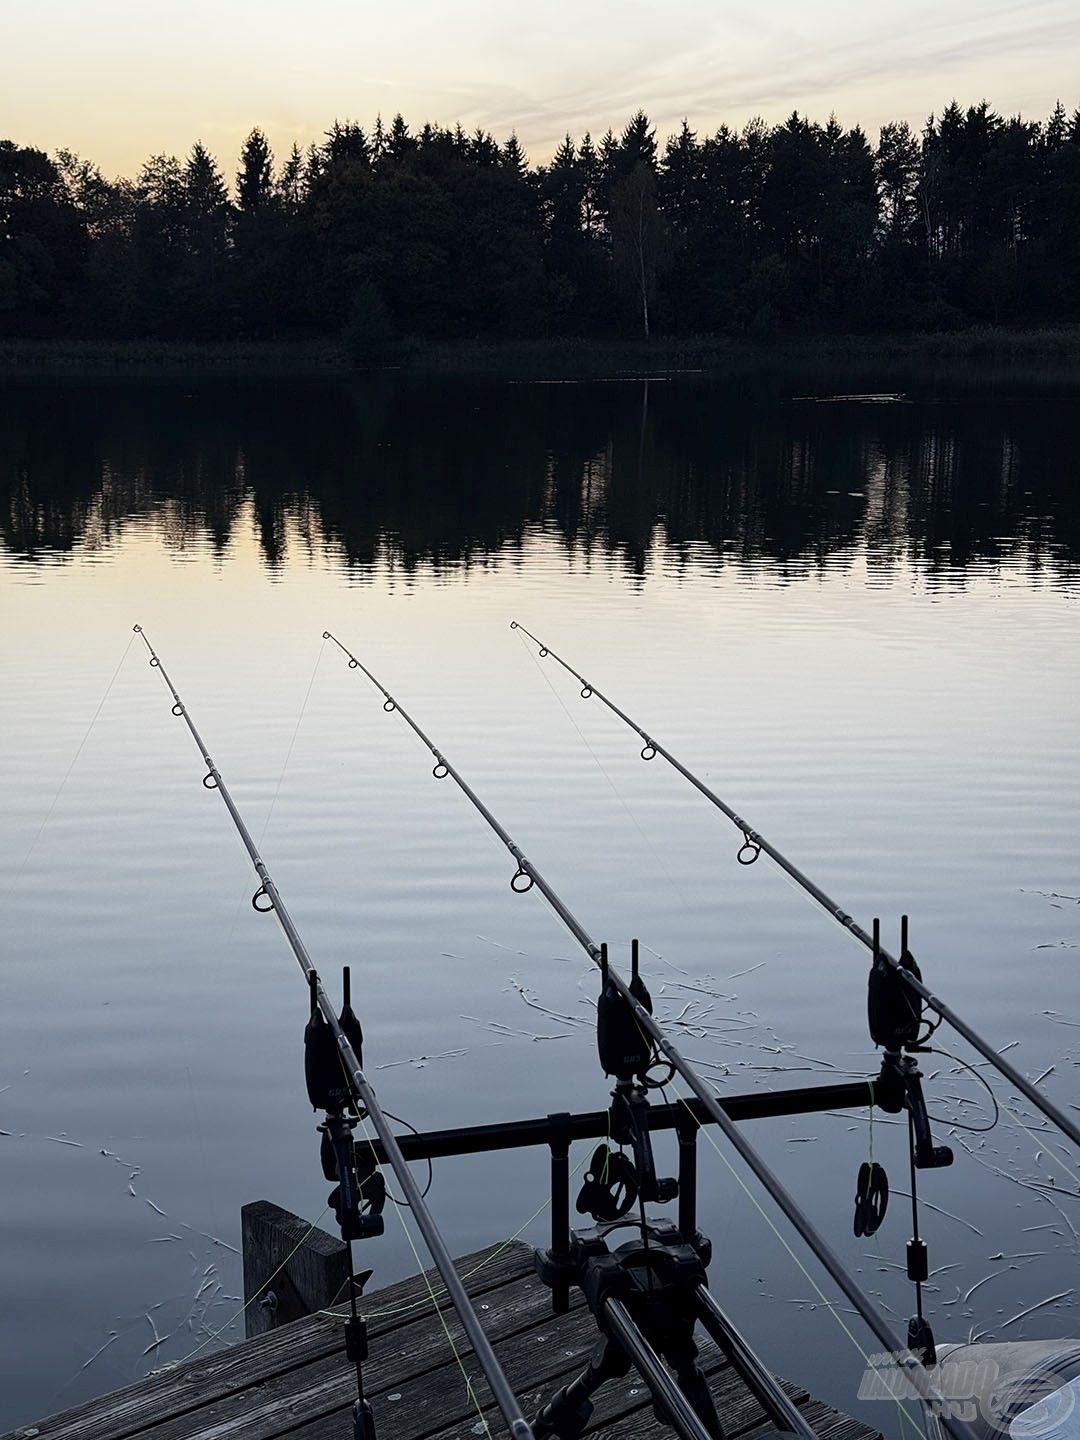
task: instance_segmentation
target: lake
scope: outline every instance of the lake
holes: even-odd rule
[[[380,375],[352,380],[6,380],[0,384],[4,1000],[0,1022],[0,1151],[5,1304],[0,1311],[0,1429],[25,1422],[242,1335],[239,1210],[262,1197],[329,1226],[315,1123],[302,1083],[305,986],[273,920],[253,914],[251,869],[186,731],[131,628],[143,624],[219,765],[331,990],[349,963],[371,1079],[391,1112],[422,1128],[603,1106],[591,1019],[597,977],[537,894],[512,894],[513,862],[400,718],[321,635],[337,633],[423,725],[583,921],[623,961],[637,936],[658,1012],[724,1094],[872,1073],[878,1066],[866,1030],[867,955],[768,862],[738,866],[739,833],[598,703],[508,625],[518,618],[618,702],[866,924],[877,914],[892,946],[904,911],[926,979],[1062,1106],[1080,1108],[1080,756],[1080,476],[1076,388],[1067,378],[882,374],[661,378],[552,385]],[[1077,1335],[1078,1158],[1016,1102],[988,1134],[949,1125],[988,1123],[984,1091],[951,1057],[926,1056],[931,1109],[958,1159],[920,1182],[932,1276],[926,1303],[939,1339]],[[714,1241],[713,1288],[775,1369],[850,1408],[872,1340],[855,1325],[788,1228],[769,1229],[739,1166],[702,1145],[700,1222]],[[902,1263],[911,1219],[900,1196],[873,1242],[852,1238],[854,1176],[871,1145],[898,1190],[906,1185],[904,1130],[878,1112],[872,1136],[866,1113],[756,1122],[746,1130],[852,1268],[902,1326],[913,1306]],[[517,1232],[544,1239],[547,1157],[532,1152],[436,1163],[430,1202],[455,1254]],[[386,1236],[360,1250],[378,1285],[415,1268],[409,1241],[389,1206]],[[962,1060],[976,1059],[944,1027],[936,1039]]]

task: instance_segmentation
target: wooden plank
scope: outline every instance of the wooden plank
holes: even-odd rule
[[[882,1440],[881,1433],[872,1427],[821,1401],[812,1398],[799,1404],[799,1409],[821,1440]],[[743,1435],[742,1440],[772,1440],[776,1433],[769,1425],[762,1425]]]
[[[586,1433],[600,1440],[670,1440],[671,1430],[654,1417],[649,1390],[634,1371],[624,1381],[608,1384],[594,1397],[595,1411]],[[702,1340],[700,1360],[728,1440],[751,1431],[768,1431],[760,1405],[711,1341]],[[578,1372],[580,1364],[555,1381],[517,1392],[528,1417],[534,1414],[566,1380]],[[439,1430],[427,1440],[474,1440],[476,1417],[471,1414]],[[800,1407],[811,1398],[805,1388],[780,1379],[784,1391]],[[305,1440],[331,1440],[336,1431],[324,1425],[318,1435],[305,1436]],[[498,1416],[486,1411],[493,1432],[501,1429]],[[869,1440],[869,1437],[843,1437],[828,1440]]]
[[[711,1392],[727,1439],[770,1430],[759,1404],[733,1369],[712,1354],[703,1358],[703,1368],[709,1378]],[[633,1435],[634,1440],[670,1440],[671,1430],[653,1414],[649,1393],[640,1380],[633,1380],[625,1393],[636,1402],[633,1409],[608,1401],[602,1411],[599,1406],[587,1433],[599,1440],[615,1440],[619,1436]],[[798,1405],[809,1398],[805,1389],[780,1380],[785,1391]]]
[[[139,1440],[225,1440],[265,1440],[299,1424],[350,1407],[355,1397],[355,1374],[342,1348],[304,1367],[277,1374],[193,1411],[139,1430]],[[374,1402],[380,1395],[400,1391],[411,1395],[418,1386],[423,1390],[431,1373],[440,1372],[441,1396],[460,1376],[447,1335],[448,1328],[460,1355],[473,1359],[456,1316],[428,1315],[384,1337],[383,1343],[372,1348],[365,1370],[365,1389]],[[478,1303],[478,1312],[497,1349],[524,1331],[534,1335],[551,1316],[551,1293],[533,1276],[493,1291]],[[588,1318],[582,1303],[577,1307]]]
[[[478,1403],[493,1432],[502,1429],[501,1419],[473,1355],[461,1351],[461,1367],[452,1359],[389,1394],[373,1397],[379,1440],[417,1440],[434,1433],[455,1433],[475,1439],[470,1429],[478,1423],[477,1409],[464,1382],[463,1369]],[[580,1371],[597,1341],[595,1323],[586,1308],[578,1306],[567,1316],[549,1318],[509,1338],[496,1341],[493,1347],[509,1382],[526,1409],[556,1384]],[[344,1401],[353,1397],[341,1391],[335,1407],[290,1430],[290,1440],[342,1440]],[[258,1432],[259,1440],[268,1440],[284,1431],[275,1424],[272,1430]],[[197,1440],[218,1440],[218,1437],[200,1436]]]
[[[39,1421],[32,1427],[43,1440],[123,1440],[147,1427],[288,1370],[341,1350],[343,1316],[332,1318],[320,1314],[243,1344],[204,1354],[116,1391]],[[363,1304],[372,1340],[410,1323],[422,1311],[431,1309],[428,1285],[434,1286],[441,1310],[448,1306],[437,1272],[431,1270],[424,1275],[414,1275],[369,1296]],[[532,1250],[518,1241],[484,1248],[461,1259],[457,1265],[468,1292],[475,1298],[533,1273]],[[14,1431],[1,1440],[22,1440],[24,1431]]]
[[[248,1339],[329,1307],[342,1292],[348,1278],[347,1248],[344,1242],[267,1200],[260,1200],[242,1206],[241,1223],[246,1335]]]
[[[881,1433],[871,1426],[820,1401],[812,1399],[799,1408],[818,1433],[822,1440],[881,1440]]]
[[[583,1307],[576,1307],[569,1317],[554,1317],[525,1331],[508,1343],[497,1342],[494,1348],[527,1416],[533,1414],[563,1384],[580,1372],[600,1339],[593,1319]],[[385,1395],[378,1400],[376,1422],[380,1440],[475,1440],[480,1422],[475,1405],[470,1401],[457,1365],[451,1364],[420,1378],[400,1393],[400,1401],[391,1403]],[[597,1395],[596,1423],[651,1403],[643,1381],[629,1380],[608,1385]],[[343,1406],[292,1432],[288,1440],[341,1440],[344,1411]],[[484,1418],[494,1434],[503,1431],[502,1419],[472,1357],[462,1356]],[[706,1372],[718,1376],[727,1368],[725,1359],[709,1342],[701,1348]]]
[[[275,1440],[343,1440],[350,1432],[349,1412],[355,1395],[355,1380],[342,1348],[341,1316],[315,1316],[159,1375],[41,1423],[36,1429],[41,1440]],[[366,1305],[373,1342],[364,1377],[375,1408],[380,1440],[476,1440],[503,1430],[500,1416],[453,1312],[434,1314],[423,1277],[413,1277],[367,1298]],[[549,1293],[533,1273],[530,1247],[516,1243],[484,1250],[458,1263],[502,1365],[528,1416],[581,1369],[600,1339],[594,1322],[578,1296],[568,1316],[552,1316]],[[655,1419],[647,1386],[633,1373],[599,1391],[589,1434],[603,1440],[660,1440],[671,1433]],[[754,1398],[711,1341],[702,1340],[701,1357],[728,1440],[778,1440]],[[810,1398],[804,1388],[780,1382],[824,1440],[881,1440],[874,1429]],[[459,1353],[460,1364],[453,1358],[447,1328]]]

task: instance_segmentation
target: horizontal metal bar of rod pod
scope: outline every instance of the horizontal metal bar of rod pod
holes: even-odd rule
[[[549,1145],[555,1140],[574,1142],[606,1136],[609,1132],[609,1111],[600,1110],[397,1135],[399,1150],[407,1161],[434,1159]],[[868,1107],[872,1100],[873,1078],[867,1080],[721,1097],[720,1104],[730,1118],[740,1122]],[[696,1097],[688,1101],[649,1107],[648,1122],[651,1133],[675,1129],[688,1120],[698,1127],[711,1123],[711,1117]],[[377,1161],[384,1159],[380,1141],[370,1142]]]

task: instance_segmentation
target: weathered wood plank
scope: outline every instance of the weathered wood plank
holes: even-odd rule
[[[560,1386],[580,1372],[599,1339],[593,1318],[579,1305],[566,1317],[551,1317],[514,1338],[512,1344],[496,1343],[494,1348],[527,1415],[534,1413]],[[395,1411],[384,1396],[378,1404],[377,1423],[381,1440],[473,1440],[479,1423],[477,1409],[469,1397],[457,1366],[452,1364],[421,1378],[401,1394],[400,1405],[408,1404],[408,1413]],[[642,1382],[631,1379],[605,1387],[598,1396],[595,1424],[649,1403],[649,1395]],[[347,1415],[344,1406],[291,1433],[289,1440],[344,1440]],[[470,1355],[464,1358],[477,1402],[493,1434],[504,1429],[492,1398]],[[720,1375],[727,1363],[710,1341],[702,1345],[702,1359],[707,1374]],[[456,1400],[448,1401],[456,1386]]]
[[[159,1375],[33,1426],[41,1440],[290,1440],[350,1440],[355,1381],[343,1352],[340,1314],[311,1317]],[[455,1317],[442,1295],[439,1314],[434,1312],[424,1277],[413,1277],[367,1298],[365,1305],[373,1342],[364,1377],[376,1411],[380,1440],[474,1440],[503,1431],[501,1418]],[[528,1414],[533,1414],[557,1388],[580,1371],[600,1337],[579,1296],[567,1316],[552,1316],[549,1293],[533,1274],[530,1248],[517,1243],[479,1252],[457,1263],[505,1372]],[[648,1387],[633,1373],[599,1392],[589,1434],[597,1440],[660,1440],[671,1432],[654,1417]],[[778,1440],[753,1396],[710,1340],[701,1341],[701,1358],[728,1440]],[[875,1429],[810,1398],[804,1388],[780,1381],[823,1440],[881,1440]],[[461,1360],[455,1360],[447,1329]]]
[[[703,1367],[709,1378],[711,1391],[727,1440],[760,1429],[768,1429],[762,1409],[735,1371],[713,1354],[703,1358]],[[634,1409],[618,1409],[617,1402],[606,1405],[603,1411],[598,1408],[588,1432],[596,1440],[615,1440],[619,1436],[633,1435],[634,1440],[661,1440],[672,1432],[653,1413],[649,1393],[640,1380],[632,1380],[624,1394],[636,1401]],[[799,1405],[810,1397],[804,1388],[782,1381],[783,1390]]]
[[[632,1371],[625,1381],[606,1385],[595,1398],[596,1407],[587,1434],[598,1440],[668,1440],[672,1432],[653,1415],[650,1393],[642,1380]],[[759,1404],[711,1341],[703,1340],[700,1359],[728,1440],[755,1434],[755,1440],[764,1440],[770,1430]],[[527,1414],[532,1415],[581,1366],[574,1366],[567,1374],[547,1384],[532,1386],[518,1392]],[[426,1440],[473,1440],[475,1417],[471,1414],[429,1436]],[[346,1433],[338,1427],[324,1424],[317,1433],[305,1434],[305,1440],[342,1440]],[[784,1391],[802,1409],[811,1398],[805,1388],[780,1379]],[[870,1432],[863,1429],[857,1433],[833,1433],[835,1423],[823,1440],[872,1440]],[[494,1433],[501,1429],[499,1417],[488,1409],[485,1414]],[[831,1417],[838,1413],[823,1405],[820,1412]]]
[[[249,1339],[331,1306],[348,1280],[347,1248],[344,1242],[269,1201],[261,1200],[242,1206],[241,1222],[246,1334]]]
[[[800,1411],[822,1440],[882,1440],[881,1432],[821,1401],[812,1398],[799,1404]],[[762,1425],[744,1434],[740,1440],[772,1440],[776,1433],[769,1425]]]
[[[185,1414],[139,1430],[139,1440],[265,1440],[306,1421],[350,1406],[355,1397],[355,1374],[340,1349],[305,1366],[280,1373]],[[461,1378],[447,1336],[447,1328],[464,1360],[469,1346],[455,1315],[429,1315],[384,1336],[381,1343],[373,1347],[365,1369],[365,1388],[373,1400],[388,1392],[424,1390],[430,1374],[441,1371],[441,1386]],[[536,1332],[551,1315],[550,1292],[533,1276],[481,1296],[477,1310],[497,1349],[508,1345],[523,1331]]]
[[[466,1376],[479,1405],[495,1432],[502,1423],[475,1359],[456,1336],[462,1365],[451,1359],[389,1391],[371,1395],[377,1412],[378,1440],[418,1440],[453,1423],[465,1434],[478,1422],[477,1408],[466,1384]],[[573,1374],[583,1366],[596,1340],[595,1324],[585,1307],[577,1306],[568,1316],[547,1318],[495,1343],[494,1350],[515,1393],[545,1388],[560,1376]],[[276,1409],[264,1419],[267,1427],[192,1434],[184,1440],[272,1440],[288,1431],[290,1440],[345,1440],[348,1434],[348,1409],[355,1394],[351,1375],[339,1375],[306,1404]],[[443,1356],[449,1354],[444,1340]]]
[[[124,1440],[143,1429],[285,1371],[297,1368],[341,1349],[343,1316],[335,1318],[314,1316],[245,1343],[200,1356],[107,1395],[39,1421],[33,1426],[42,1440]],[[442,1310],[448,1304],[436,1271],[404,1279],[369,1296],[364,1305],[372,1340],[410,1323],[418,1314],[431,1308],[428,1285],[434,1286]],[[467,1290],[474,1298],[532,1274],[532,1250],[521,1242],[486,1247],[457,1262]],[[1,1440],[19,1440],[21,1432],[16,1430]]]

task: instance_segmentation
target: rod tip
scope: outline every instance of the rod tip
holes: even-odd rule
[[[512,630],[516,630],[518,627],[518,622],[515,620],[511,620],[509,628]]]
[[[132,628],[134,633],[142,633],[142,628],[140,624],[135,624]]]
[[[325,640],[332,638],[330,632],[326,630],[322,631],[322,638]]]

